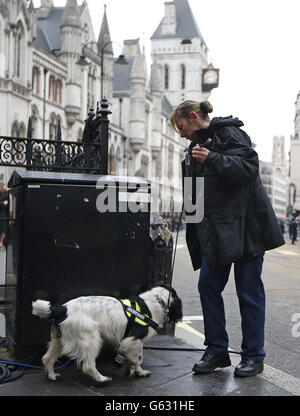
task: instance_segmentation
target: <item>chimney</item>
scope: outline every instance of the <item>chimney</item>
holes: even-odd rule
[[[162,29],[161,34],[164,35],[172,35],[176,34],[177,24],[176,6],[175,2],[165,2],[165,14],[162,25]]]

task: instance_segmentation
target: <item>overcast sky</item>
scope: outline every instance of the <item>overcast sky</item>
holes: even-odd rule
[[[209,58],[220,71],[220,87],[212,91],[210,100],[214,107],[213,116],[221,116],[232,115],[240,118],[245,124],[244,128],[257,145],[256,149],[261,160],[270,161],[272,153],[272,141],[274,135],[283,135],[286,139],[286,155],[289,149],[290,137],[294,131],[295,103],[300,87],[300,0],[188,0],[209,50]],[[146,54],[150,56],[150,38],[164,15],[164,0],[88,0],[89,9],[92,17],[95,37],[98,38],[103,12],[103,5],[107,4],[107,13],[112,40],[122,44],[124,39],[140,38],[145,47]],[[54,0],[54,6],[64,6],[67,0]],[[113,45],[116,56],[121,52],[117,45]],[[34,0],[34,5],[39,8],[40,0]],[[80,6],[83,0],[77,0]]]

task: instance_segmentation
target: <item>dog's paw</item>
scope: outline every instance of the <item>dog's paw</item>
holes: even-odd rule
[[[108,384],[112,381],[112,377],[102,377],[102,379],[100,380],[95,380],[95,386],[98,387],[102,387]]]
[[[141,371],[136,371],[135,373],[136,377],[149,377],[151,375],[151,371],[147,370],[139,370]]]
[[[47,377],[49,381],[61,381],[62,379],[61,375],[59,373],[56,373],[52,374],[48,374]]]
[[[127,374],[126,374],[129,379],[135,377],[149,377],[151,374],[152,373],[148,370],[138,369],[138,370],[135,368],[130,368],[127,370]]]

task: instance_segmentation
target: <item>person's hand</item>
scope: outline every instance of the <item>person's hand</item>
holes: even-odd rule
[[[4,201],[3,202],[3,203],[5,206],[8,205],[8,201],[6,200]]]
[[[209,153],[209,150],[203,147],[200,147],[197,143],[196,145],[192,150],[192,154],[193,158],[199,162],[204,163]]]

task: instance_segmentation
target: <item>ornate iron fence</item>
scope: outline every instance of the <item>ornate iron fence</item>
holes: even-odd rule
[[[107,116],[111,113],[108,108],[107,99],[101,101],[101,109],[97,103],[97,110],[95,114],[93,106],[87,118],[81,142],[69,141],[65,141],[61,140],[61,128],[59,124],[55,140],[49,140],[32,138],[31,118],[29,118],[27,134],[27,138],[0,136],[0,166],[24,167],[28,170],[33,170],[52,171],[103,174],[107,174],[108,156],[108,125],[109,121]]]

